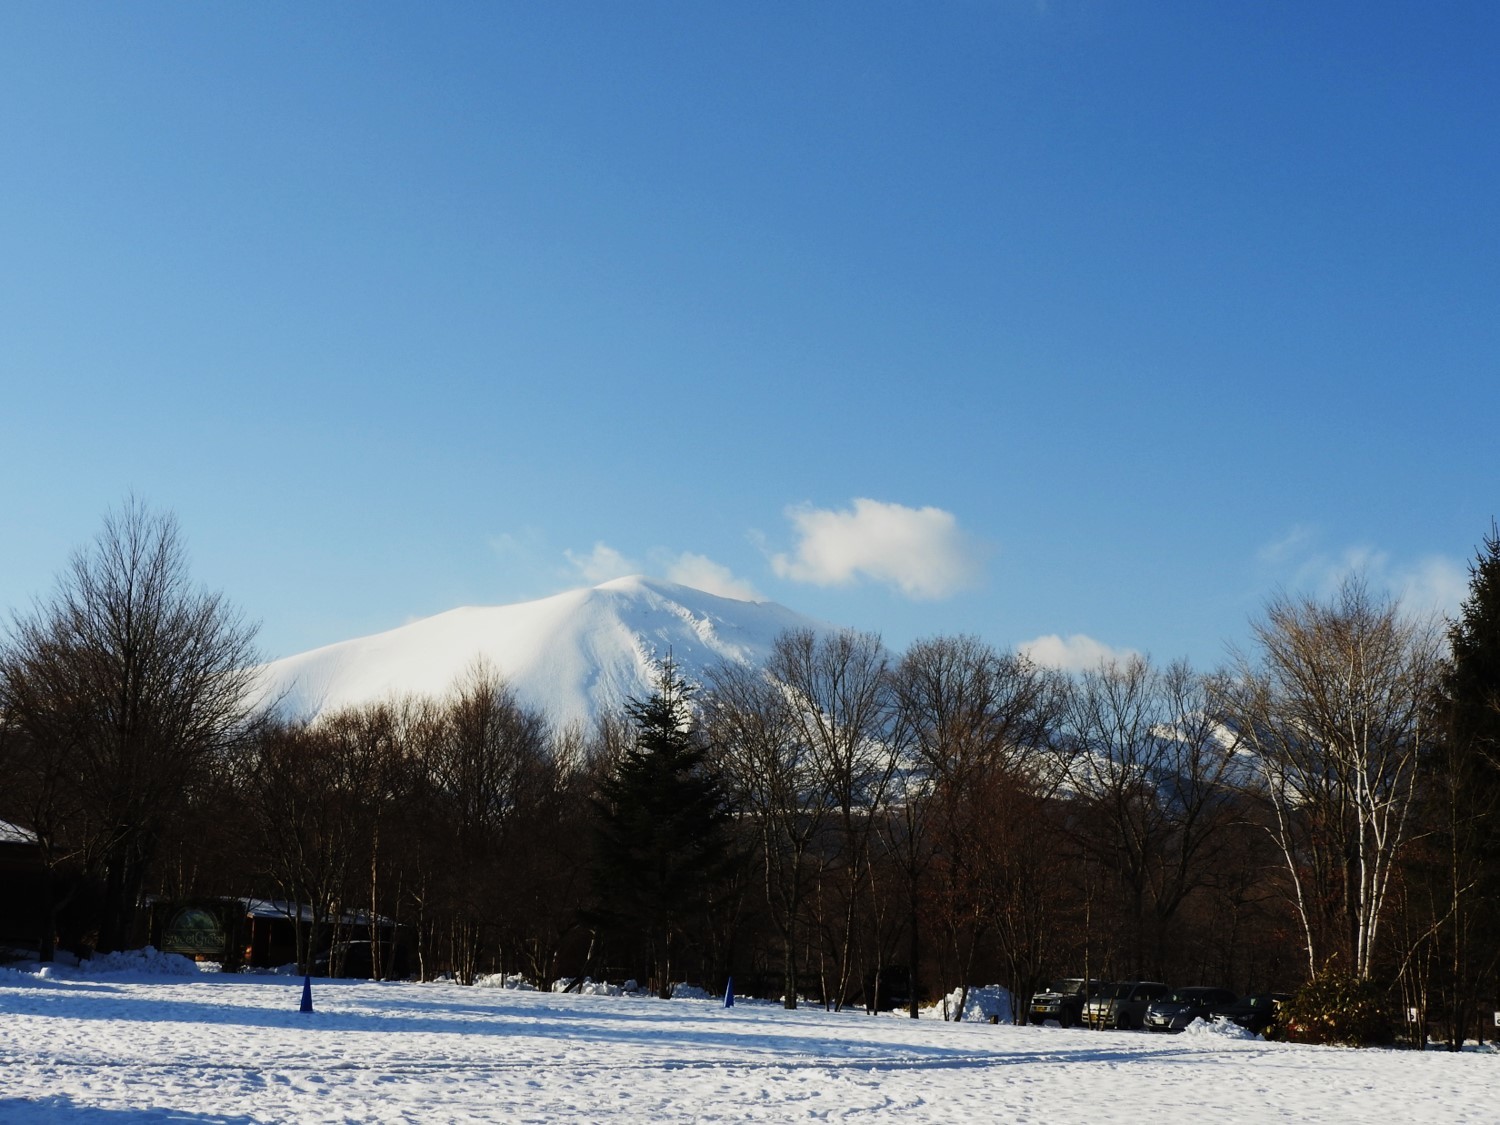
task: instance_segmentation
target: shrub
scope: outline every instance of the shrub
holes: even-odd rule
[[[1360,1047],[1390,1045],[1395,1039],[1396,1023],[1384,991],[1373,982],[1326,970],[1310,981],[1282,1006],[1278,1019],[1278,1038],[1293,1042]]]

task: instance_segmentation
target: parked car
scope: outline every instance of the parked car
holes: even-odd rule
[[[1164,996],[1148,1005],[1143,1024],[1149,1032],[1180,1032],[1195,1020],[1209,1018],[1212,1009],[1233,1003],[1236,995],[1229,989],[1203,986],[1173,989]]]
[[[1090,1027],[1129,1029],[1142,1027],[1147,1005],[1170,992],[1167,985],[1159,982],[1139,981],[1126,981],[1105,989],[1085,1003],[1084,1018]]]
[[[1030,1023],[1039,1024],[1047,1020],[1056,1020],[1064,1027],[1071,1027],[1081,1022],[1083,1005],[1088,998],[1107,986],[1105,982],[1081,978],[1066,978],[1052,981],[1046,989],[1033,995],[1030,1007]]]
[[[1275,1022],[1281,1004],[1290,999],[1290,995],[1285,993],[1261,993],[1245,995],[1234,1001],[1214,1008],[1210,1015],[1216,1019],[1226,1019],[1257,1034],[1263,1034],[1270,1025]]]

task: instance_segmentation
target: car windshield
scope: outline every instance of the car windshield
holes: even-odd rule
[[[1083,982],[1079,979],[1062,979],[1051,982],[1048,988],[1049,992],[1062,994],[1073,994],[1080,990]]]
[[[1189,1004],[1206,1003],[1211,1002],[1216,998],[1210,990],[1199,988],[1190,988],[1174,990],[1163,998],[1163,1002],[1171,1002]]]

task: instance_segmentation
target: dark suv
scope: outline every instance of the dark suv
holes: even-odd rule
[[[1291,998],[1287,993],[1263,993],[1246,995],[1231,1003],[1215,1007],[1211,1014],[1215,1018],[1226,1019],[1256,1034],[1264,1034],[1269,1026],[1276,1021],[1280,1006]]]
[[[1045,990],[1037,993],[1032,998],[1030,1008],[1030,1023],[1040,1024],[1047,1020],[1056,1020],[1064,1027],[1071,1027],[1081,1022],[1084,1001],[1105,986],[1104,982],[1079,978],[1066,978],[1051,982]]]
[[[1129,1029],[1142,1027],[1147,1005],[1161,998],[1171,990],[1161,982],[1129,981],[1119,983],[1089,999],[1084,1010],[1084,1020],[1092,1027]]]

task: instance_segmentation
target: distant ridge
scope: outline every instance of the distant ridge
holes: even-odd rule
[[[269,663],[261,669],[261,686],[284,715],[309,719],[330,710],[412,694],[442,695],[481,657],[513,687],[522,703],[540,710],[556,725],[584,721],[651,692],[654,662],[670,653],[686,678],[698,681],[708,667],[726,660],[756,665],[766,658],[777,635],[787,629],[808,628],[821,632],[834,628],[774,603],[741,601],[668,582],[634,575],[516,605],[459,608],[374,635],[345,641]]]

